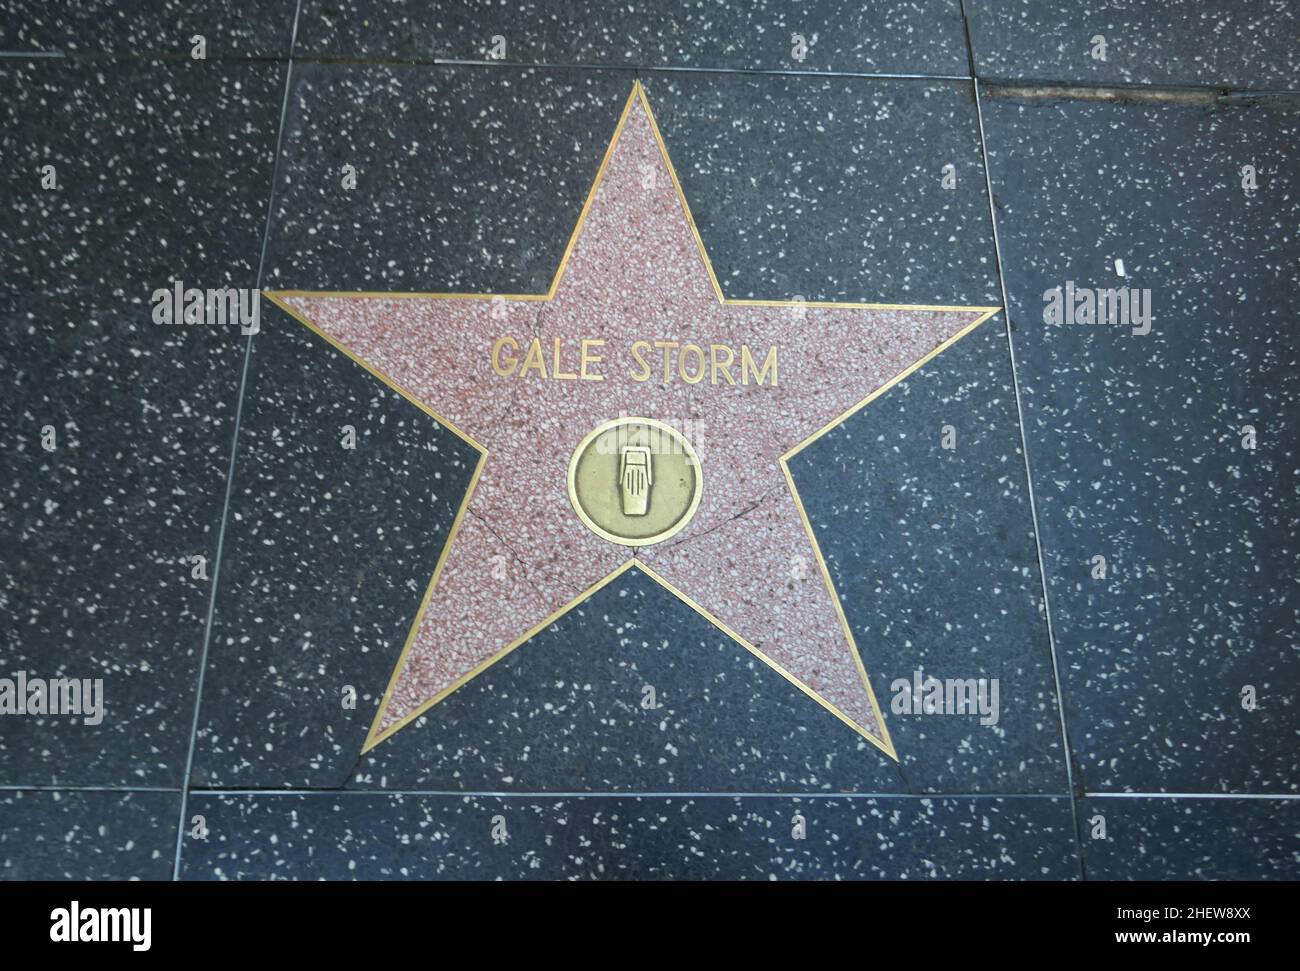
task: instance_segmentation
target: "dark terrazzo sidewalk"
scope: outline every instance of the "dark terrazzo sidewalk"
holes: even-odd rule
[[[1296,879],[1300,874],[1300,487],[1296,456],[1300,418],[1300,10],[1280,0],[1047,4],[1016,0],[684,4],[317,3],[313,0],[66,5],[0,0],[5,325],[0,351],[9,445],[0,451],[0,608],[5,616],[3,677],[103,679],[103,723],[62,715],[0,715],[0,877],[11,879]],[[899,753],[892,761],[640,571],[631,570],[373,750],[360,748],[478,460],[473,448],[265,300],[256,337],[232,328],[159,328],[150,321],[150,294],[161,287],[541,293],[549,286],[633,81],[643,83],[720,284],[729,297],[1002,307],[1000,312],[800,454],[789,465]],[[997,679],[997,721],[896,712],[894,683],[915,676]],[[1044,317],[1051,290],[1150,290],[1151,327],[1055,324]],[[344,425],[358,430],[359,451],[338,449]]]

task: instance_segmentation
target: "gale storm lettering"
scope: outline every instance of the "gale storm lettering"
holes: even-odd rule
[[[626,348],[626,372],[633,381],[642,382],[654,380],[667,384],[680,380],[688,384],[697,384],[706,380],[713,385],[778,385],[778,347],[770,345],[760,360],[747,344],[741,344],[738,352],[726,344],[711,343],[707,345],[661,340],[636,340]],[[496,339],[491,348],[491,364],[495,373],[503,377],[536,378],[551,380],[605,380],[604,367],[611,361],[607,343],[604,339],[580,339],[576,347],[557,336],[546,350],[540,338],[532,338],[525,347],[514,337],[507,335]]]

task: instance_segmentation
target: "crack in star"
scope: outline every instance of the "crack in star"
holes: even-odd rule
[[[467,515],[473,516],[499,543],[521,567],[524,580],[542,602],[550,599],[544,591],[533,581],[529,575],[533,570],[543,574],[550,580],[561,586],[567,586],[564,580],[547,572],[544,567],[539,564],[530,564],[498,531],[487,518],[483,516],[472,508],[467,508]]]
[[[690,532],[681,538],[676,538],[664,544],[660,544],[647,548],[647,559],[655,551],[663,552],[676,549],[704,538],[717,531],[726,527],[748,515],[772,499],[777,497],[785,491],[784,487],[773,487],[762,494],[759,498],[728,517],[702,530]]]

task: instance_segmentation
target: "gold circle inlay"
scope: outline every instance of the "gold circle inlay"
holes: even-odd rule
[[[661,542],[683,529],[695,514],[701,498],[702,480],[699,458],[687,438],[667,424],[651,418],[626,417],[605,422],[586,435],[574,451],[568,467],[568,491],[572,505],[582,521],[600,537],[622,545],[643,546]]]

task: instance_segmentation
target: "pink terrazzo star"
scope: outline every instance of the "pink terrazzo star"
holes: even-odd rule
[[[483,457],[366,742],[367,749],[386,738],[618,574],[633,566],[663,584],[892,757],[897,757],[784,460],[987,317],[997,308],[822,304],[724,300],[694,226],[639,82],[631,95],[549,294],[532,296],[277,294],[272,299],[479,448]],[[565,483],[569,460],[580,440],[599,424],[628,414],[691,426],[704,486],[697,513],[685,528],[664,542],[634,550],[598,537],[574,514]],[[520,365],[534,337],[543,351],[542,367],[503,375],[510,347],[494,368],[493,347],[502,336],[514,338]],[[678,363],[676,347],[643,354],[653,372],[646,381],[629,351],[635,341],[691,343],[703,349],[703,369],[693,351]],[[769,347],[777,347],[776,381],[742,381],[741,345],[762,365]],[[714,346],[735,354],[731,369],[713,367]],[[580,376],[582,340],[593,341],[587,379]]]

